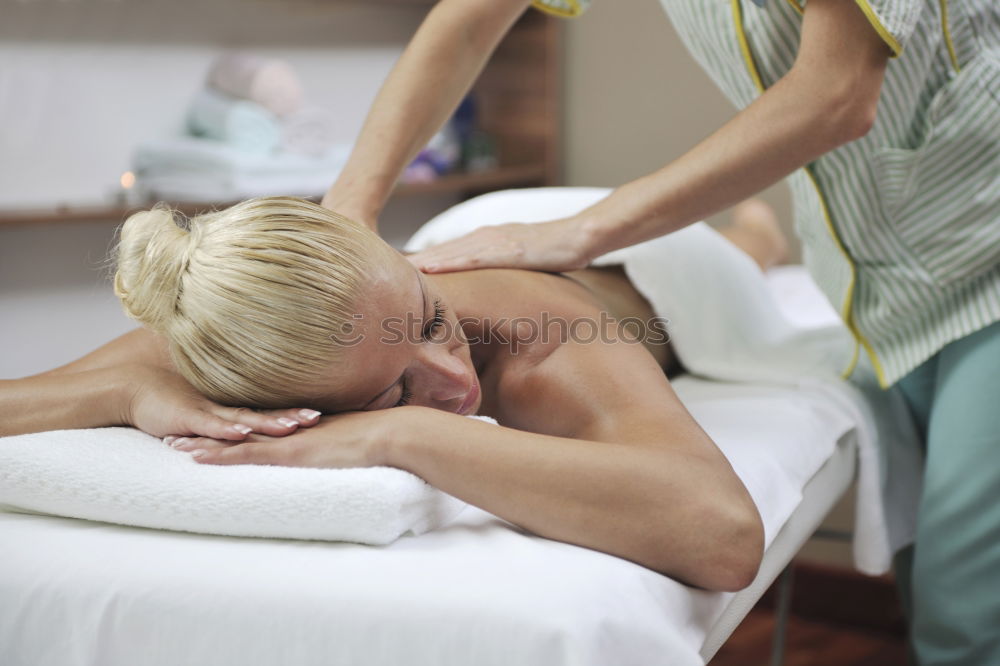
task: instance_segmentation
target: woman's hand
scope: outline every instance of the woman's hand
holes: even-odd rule
[[[587,252],[588,245],[580,223],[573,217],[540,223],[510,223],[480,228],[466,235],[408,256],[409,261],[426,274],[486,268],[514,268],[558,272],[585,268],[591,259]]]
[[[123,412],[121,420],[147,433],[158,437],[173,436],[203,436],[226,440],[243,440],[251,431],[279,436],[315,425],[319,421],[320,413],[313,410],[292,409],[260,411],[222,406],[204,397],[177,373],[157,366],[142,364],[128,364],[120,367],[128,377],[123,398]]]
[[[236,464],[254,464],[322,468],[347,468],[385,465],[385,451],[395,429],[394,425],[403,412],[425,408],[415,407],[401,407],[387,410],[347,412],[322,417],[314,427],[284,436],[271,436],[253,433],[242,442],[228,441],[224,438],[200,437],[185,437],[173,440],[170,445],[178,450],[191,452],[195,460],[202,463],[227,465]]]

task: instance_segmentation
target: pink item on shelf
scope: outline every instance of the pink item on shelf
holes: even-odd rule
[[[280,117],[294,113],[302,106],[303,98],[302,86],[293,68],[284,61],[264,58],[250,53],[236,51],[219,55],[212,64],[207,79],[208,85],[232,96],[253,101]]]

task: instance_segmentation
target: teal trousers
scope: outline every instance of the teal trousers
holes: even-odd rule
[[[948,345],[898,383],[922,435],[925,448],[924,486],[919,504],[915,544],[896,555],[897,586],[910,624],[911,656],[921,666],[954,665],[971,666],[1000,665],[1000,321]]]

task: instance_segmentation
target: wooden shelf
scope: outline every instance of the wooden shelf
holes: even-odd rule
[[[538,186],[546,184],[546,165],[523,165],[495,169],[481,172],[449,174],[427,183],[400,184],[393,193],[392,197],[451,194],[465,197],[492,190],[513,187]],[[121,222],[131,213],[148,208],[156,201],[152,199],[144,204],[129,206],[118,205],[66,206],[50,208],[0,210],[0,227],[40,224],[59,222],[107,221]],[[195,202],[170,201],[169,203],[186,215],[192,215],[212,209],[221,209],[237,203],[237,201]],[[314,201],[319,201],[320,197],[309,197]]]

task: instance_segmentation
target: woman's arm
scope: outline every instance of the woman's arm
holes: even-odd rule
[[[127,424],[123,414],[124,398],[127,392],[127,377],[117,368],[102,367],[67,374],[47,373],[25,378],[0,380],[0,436],[5,436],[52,430],[95,427]]]
[[[384,463],[411,471],[433,485],[540,535],[613,554],[692,585],[715,590],[735,591],[748,586],[756,576],[763,550],[763,527],[754,505],[726,461],[702,432],[692,432],[688,423],[656,424],[646,414],[621,414],[645,425],[617,431],[612,441],[586,438],[563,438],[498,427],[430,409],[418,408],[387,448]],[[694,446],[691,438],[705,440],[704,446]]]
[[[147,328],[141,327],[120,336],[78,359],[59,367],[41,373],[35,377],[61,375],[75,373],[127,364],[145,364],[169,370],[174,370],[166,343],[163,338]]]
[[[443,124],[469,89],[502,37],[529,4],[530,0],[442,0],[434,6],[388,77],[374,102],[352,153],[341,175],[322,200],[323,206],[376,228],[378,215],[403,169]]]
[[[25,378],[0,380],[0,436],[64,429],[130,425],[156,436],[177,435],[202,435],[228,440],[242,440],[251,431],[281,436],[318,423],[319,412],[295,409],[258,411],[219,405],[202,396],[175,370],[162,337],[145,328],[139,328],[123,335],[80,358],[57,368]]]
[[[540,224],[491,226],[415,254],[410,260],[425,272],[437,272],[494,267],[512,267],[560,271],[578,269],[601,254],[666,234],[726,209],[755,194],[830,151],[866,134],[874,122],[889,50],[855,2],[839,0],[809,0],[804,13],[800,45],[794,66],[784,77],[712,135],[660,170],[617,188],[609,197],[571,217]]]
[[[763,550],[763,528],[752,499],[721,452],[683,407],[651,355],[641,346],[602,336],[600,340],[562,342],[544,358],[507,370],[499,381],[497,419],[508,427],[499,427],[442,411],[415,406],[368,412],[352,412],[326,417],[316,428],[279,439],[251,435],[246,443],[234,445],[194,438],[178,448],[200,453],[195,459],[212,464],[269,464],[314,467],[394,466],[413,472],[435,486],[540,535],[614,554],[691,584],[712,589],[731,590],[743,588],[754,578]],[[564,313],[569,321],[588,316],[599,322],[600,309],[576,306]]]

